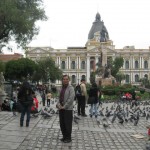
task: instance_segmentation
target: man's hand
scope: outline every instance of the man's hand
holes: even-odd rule
[[[62,107],[61,105],[60,109],[64,109],[63,105]]]
[[[64,107],[62,105],[58,104],[57,103],[56,108],[60,109],[58,110],[64,109]]]

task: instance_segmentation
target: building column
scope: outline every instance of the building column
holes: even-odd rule
[[[67,57],[66,62],[67,60],[66,66],[67,64],[66,69],[69,69],[69,58],[67,56],[66,59]]]
[[[60,56],[59,58],[58,56],[58,62],[59,70],[61,67]]]
[[[76,57],[75,65],[76,63],[75,67],[76,65],[76,69],[78,69],[78,57]]]
[[[87,56],[87,66],[86,64],[87,68],[87,72],[86,74],[87,80],[86,78],[87,83],[90,83],[90,58],[91,57]]]
[[[78,63],[79,61],[78,65],[78,69],[81,69],[81,59],[79,55],[78,59],[79,57]]]

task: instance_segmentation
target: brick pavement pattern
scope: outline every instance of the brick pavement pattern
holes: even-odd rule
[[[20,114],[13,116],[11,112],[0,112],[0,149],[5,150],[144,150],[147,142],[148,142],[146,138],[147,134],[146,124],[149,124],[149,120],[146,122],[144,118],[140,119],[139,123],[136,127],[131,123],[125,123],[122,125],[116,122],[112,124],[110,123],[109,128],[104,128],[101,122],[99,124],[95,118],[85,117],[80,117],[81,119],[77,124],[73,122],[72,141],[71,143],[64,143],[59,140],[62,136],[60,131],[58,114],[54,114],[52,117],[45,119],[41,115],[36,118],[31,118],[31,122],[29,127],[19,127],[19,120]],[[146,137],[142,139],[137,139],[131,136],[131,135],[139,133]],[[55,103],[52,104],[55,106]],[[88,114],[88,107],[87,112]]]

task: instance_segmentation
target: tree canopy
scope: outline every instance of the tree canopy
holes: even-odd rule
[[[4,72],[5,68],[5,66],[3,62],[1,60],[0,63],[0,72]]]
[[[36,25],[36,22],[40,20],[42,21],[47,20],[43,6],[43,0],[0,0],[0,43],[1,45],[5,45],[7,43],[11,40],[14,40],[18,45],[23,47],[24,46],[32,40],[33,36],[38,34],[39,29]]]
[[[111,67],[112,65],[111,72],[112,76],[116,77],[116,76],[119,71],[119,70],[123,65],[124,61],[122,57],[116,57],[114,61],[113,60]]]
[[[27,58],[23,58],[16,60],[12,60],[6,63],[5,71],[5,75],[4,73],[6,79],[11,80],[19,80],[21,81],[29,76],[30,77],[32,76],[37,67],[37,63],[36,65],[35,62]]]
[[[38,67],[36,71],[35,71],[32,79],[33,81],[37,81],[41,80],[46,82],[50,79],[53,83],[53,81],[61,79],[62,75],[62,71],[56,66],[54,60],[51,58],[43,58],[45,59],[40,59],[37,63]]]

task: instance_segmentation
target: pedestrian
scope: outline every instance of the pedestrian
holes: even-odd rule
[[[148,134],[148,140],[150,140],[150,126],[147,126],[148,131],[147,136]]]
[[[56,107],[57,107],[59,111],[59,115],[60,127],[63,137],[60,140],[65,143],[70,143],[71,141],[72,126],[73,114],[73,105],[75,94],[75,92],[73,86],[69,84],[69,80],[70,80],[68,75],[63,75],[62,80],[62,85],[59,95],[59,101],[56,105]]]
[[[89,111],[90,112],[90,116],[91,118],[94,114],[96,119],[97,118],[98,112],[97,113],[99,98],[99,90],[96,83],[93,83],[92,86],[89,91],[89,97],[93,97],[93,102],[91,103],[91,107]]]
[[[45,106],[45,102],[46,98],[45,94],[45,90],[44,89],[41,91],[41,95],[43,106]]]
[[[80,83],[81,91],[81,95],[77,96],[78,104],[78,115],[80,115],[84,117],[86,117],[87,116],[85,112],[85,108],[87,96],[86,82],[85,79],[81,79],[81,85]]]
[[[99,99],[98,103],[99,101],[99,107],[101,105],[102,107],[102,94],[103,94],[101,90],[99,90],[99,98],[97,99]]]
[[[29,83],[30,82],[25,82],[27,81],[23,82],[22,86],[19,91],[18,94],[18,101],[20,102],[21,108],[21,112],[20,123],[20,127],[24,126],[23,125],[24,119],[25,114],[27,114],[26,123],[26,127],[30,126],[29,125],[30,119],[31,106],[33,105],[33,94],[32,96],[33,91]]]
[[[10,101],[10,109],[13,113],[13,116],[16,116],[16,104],[17,102],[16,97],[13,97]]]
[[[35,94],[35,92],[33,92],[33,104],[31,108],[31,113],[38,113],[38,108],[39,102]]]
[[[50,102],[52,95],[50,91],[49,91],[46,96],[47,96],[47,106],[50,106]]]

